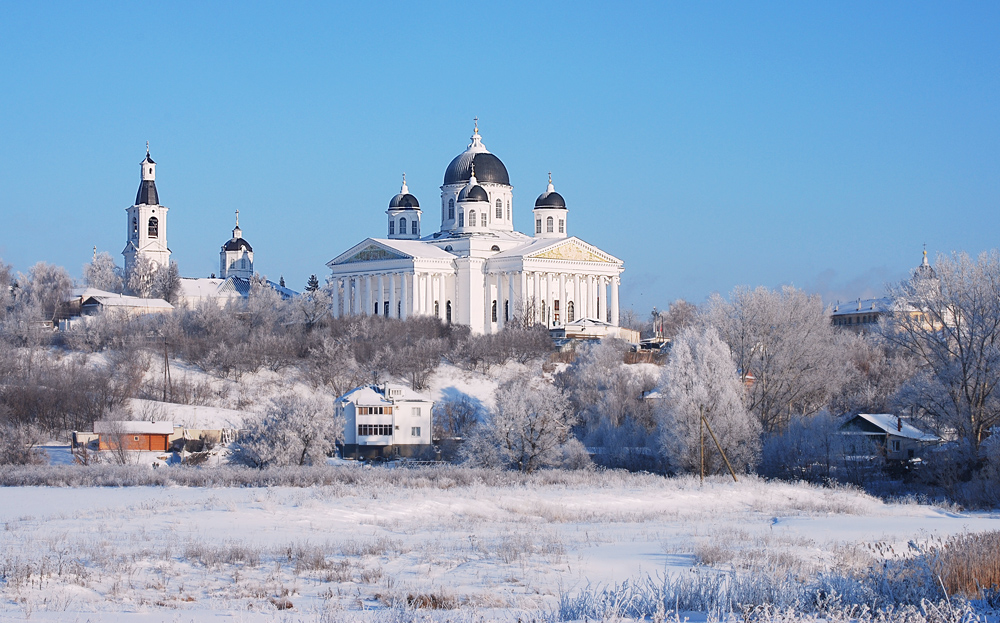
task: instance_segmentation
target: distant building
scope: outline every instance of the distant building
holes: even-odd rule
[[[386,383],[359,387],[338,398],[335,404],[336,412],[345,418],[345,436],[343,454],[345,458],[370,458],[400,456],[416,456],[432,450],[432,412],[433,403],[429,398],[402,385]]]
[[[328,262],[334,287],[332,312],[335,316],[380,315],[403,319],[413,316],[433,316],[444,322],[466,325],[476,334],[500,332],[507,323],[530,324],[540,323],[551,329],[582,318],[598,319],[616,327],[619,323],[619,284],[624,262],[569,233],[567,202],[554,188],[550,175],[546,189],[534,202],[529,236],[514,229],[513,189],[504,163],[485,148],[477,126],[466,150],[455,157],[446,168],[440,195],[440,229],[425,235],[421,206],[404,181],[400,191],[388,204],[385,238],[367,238]]]
[[[621,339],[632,344],[638,344],[640,340],[640,335],[638,331],[619,326],[615,326],[610,323],[590,318],[581,318],[549,329],[550,336],[554,340],[598,340],[606,338],[614,338]]]
[[[915,305],[904,304],[901,310],[896,308],[896,302],[886,296],[881,298],[859,299],[854,302],[842,303],[838,301],[833,307],[830,316],[833,325],[859,332],[870,331],[877,327],[881,318],[887,314],[901,312],[920,319],[924,317],[922,313]],[[939,289],[940,285],[935,271],[928,261],[926,247],[923,252],[922,263],[913,271],[909,284],[914,294],[922,296],[935,289]]]
[[[887,460],[908,460],[916,457],[920,450],[929,445],[940,443],[940,438],[932,434],[921,431],[899,416],[891,414],[858,414],[841,425],[841,435],[868,440],[867,447],[875,446]],[[852,454],[863,451],[861,446],[848,450]]]
[[[94,426],[94,433],[99,436],[99,450],[111,450],[122,449],[130,451],[145,451],[164,452],[168,450],[169,444],[168,440],[174,432],[174,428],[171,422],[129,421],[95,421]]]
[[[140,184],[134,204],[127,209],[127,242],[122,252],[125,262],[125,273],[127,281],[140,257],[145,257],[158,267],[169,266],[171,252],[167,245],[167,218],[168,208],[159,204],[159,199],[155,181],[155,171],[156,163],[151,159],[147,143],[146,157],[140,164]]]

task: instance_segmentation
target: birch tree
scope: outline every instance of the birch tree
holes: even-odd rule
[[[559,463],[562,459],[561,446],[567,439],[572,421],[569,402],[562,391],[542,379],[523,376],[517,376],[501,384],[495,392],[496,407],[482,432],[494,440],[505,463],[523,472],[530,473],[542,467]]]
[[[743,405],[744,389],[728,346],[713,327],[689,327],[680,333],[674,343],[669,361],[662,374],[664,401],[660,414],[661,442],[669,464],[678,471],[698,472],[701,466],[702,442],[707,439],[707,432],[702,431],[702,418],[707,422],[734,469],[741,472],[754,466],[759,457],[761,424]],[[724,460],[712,441],[707,441],[704,447],[705,473],[717,473],[725,469]]]

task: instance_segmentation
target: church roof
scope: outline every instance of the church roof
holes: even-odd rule
[[[474,202],[489,202],[489,197],[485,190],[479,184],[472,186],[467,186],[463,188],[458,197],[459,202],[471,201]]]
[[[158,196],[154,180],[142,180],[136,196],[135,205],[147,204],[148,205],[159,205]]]
[[[591,261],[615,264],[622,264],[621,260],[576,237],[558,239],[546,238],[537,239],[533,238],[526,244],[495,254],[491,259],[530,257],[541,259],[556,259],[576,261]]]
[[[252,252],[253,250],[250,244],[246,240],[241,237],[237,238],[234,238],[226,242],[223,246],[223,251],[237,251],[241,250],[241,247],[245,247],[246,251]]]
[[[488,151],[482,143],[477,126],[472,137],[472,141],[466,150],[454,158],[447,167],[444,177],[444,185],[458,184],[466,182],[471,179],[474,164],[476,177],[482,182],[510,185],[509,177],[506,167],[499,158]]]

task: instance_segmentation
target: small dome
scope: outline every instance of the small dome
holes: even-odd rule
[[[135,205],[140,205],[144,204],[149,205],[159,205],[158,195],[155,183],[151,178],[147,180],[142,180],[136,196]]]
[[[463,188],[458,197],[458,202],[476,201],[489,202],[489,198],[487,192],[482,187],[478,185],[470,185]]]
[[[389,203],[389,209],[415,209],[419,208],[418,200],[412,194],[406,193],[399,193],[392,198]]]
[[[249,252],[253,252],[251,245],[247,241],[240,237],[241,238],[234,238],[227,242],[223,247],[223,251],[240,251],[242,247]]]
[[[555,191],[551,179],[551,173],[550,175],[547,190],[538,197],[535,202],[535,208],[547,208],[566,209],[566,204],[564,199],[559,193]]]

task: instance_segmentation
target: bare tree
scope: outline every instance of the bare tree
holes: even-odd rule
[[[779,290],[736,288],[728,302],[717,295],[710,300],[701,321],[716,329],[724,342],[728,345],[741,379],[748,389],[746,403],[749,410],[757,416],[766,433],[781,431],[793,416],[811,415],[822,409],[845,380],[848,365],[842,356],[841,338],[834,330],[818,296],[787,286]]]
[[[896,302],[894,312],[884,327],[883,335],[887,341],[912,355],[920,365],[920,372],[903,387],[900,397],[902,403],[923,414],[940,434],[952,434],[967,443],[971,461],[990,428],[1000,424],[1000,394],[996,391],[1000,378],[1000,253],[994,250],[973,259],[963,252],[939,257],[936,264],[936,277],[917,279],[899,284],[890,291]]]
[[[176,303],[180,290],[180,279],[179,270],[176,262],[170,262],[168,266],[162,266],[157,268],[153,274],[150,290],[152,298],[160,298],[171,303]]]
[[[24,307],[37,309],[41,318],[48,321],[55,321],[57,313],[68,296],[73,285],[73,281],[64,268],[40,262],[31,267],[28,275],[21,275],[18,280],[20,295],[23,299]]]
[[[95,256],[91,262],[85,265],[83,271],[85,284],[89,287],[109,292],[118,293],[122,292],[124,285],[123,272],[121,268],[116,265],[111,255],[106,252],[102,252]]]
[[[503,461],[526,474],[548,465],[558,464],[562,459],[561,445],[567,440],[572,422],[572,414],[568,400],[561,391],[541,378],[518,376],[503,383],[496,389],[496,408],[487,421],[480,429],[482,436],[495,444]]]
[[[670,464],[679,471],[698,472],[704,464],[706,473],[722,472],[727,457],[734,470],[743,471],[754,466],[759,456],[760,444],[760,422],[744,408],[742,385],[728,347],[713,327],[699,328],[690,327],[679,334],[672,349],[670,360],[663,372],[664,403],[661,418],[662,442]],[[706,428],[713,441],[706,444]]]
[[[139,255],[136,259],[129,274],[127,274],[126,290],[128,294],[144,298],[151,298],[153,290],[154,278],[157,269],[157,265],[145,255]]]
[[[336,442],[343,439],[344,425],[343,418],[336,418],[330,401],[317,398],[306,398],[293,394],[286,394],[273,399],[261,416],[251,423],[248,430],[239,443],[239,456],[247,464],[258,467],[289,465],[308,465],[321,463],[333,452]]]

